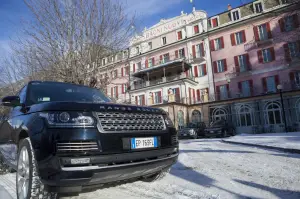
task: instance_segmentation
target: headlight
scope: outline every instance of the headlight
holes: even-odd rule
[[[48,123],[51,127],[67,127],[71,128],[76,127],[94,127],[95,122],[92,116],[87,115],[82,113],[72,112],[50,112],[46,113],[40,113],[40,117],[41,117],[45,118]]]
[[[170,116],[164,115],[164,117],[165,123],[167,127],[174,127],[174,125],[172,121],[169,117]]]
[[[190,130],[189,132],[191,135],[195,134],[195,131],[194,130]]]

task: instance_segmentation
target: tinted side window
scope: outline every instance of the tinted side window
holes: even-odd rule
[[[20,100],[21,103],[25,103],[26,99],[27,86],[23,87],[19,94]]]

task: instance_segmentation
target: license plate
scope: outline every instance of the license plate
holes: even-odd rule
[[[133,149],[150,148],[154,148],[158,147],[157,144],[157,137],[149,137],[147,138],[131,138],[131,148]]]
[[[80,158],[76,159],[71,159],[71,164],[86,164],[90,163],[90,158]]]

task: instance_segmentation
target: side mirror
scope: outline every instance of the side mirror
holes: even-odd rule
[[[3,106],[14,107],[19,106],[21,105],[20,100],[21,99],[17,96],[7,96],[3,98],[2,101],[1,100]]]

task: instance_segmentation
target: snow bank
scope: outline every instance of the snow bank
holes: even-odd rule
[[[288,149],[296,149],[300,150],[300,132],[291,132],[289,133],[280,133],[260,134],[243,134],[235,136],[230,138],[224,139],[226,141],[230,141],[242,143],[253,144],[265,146],[278,147]]]

